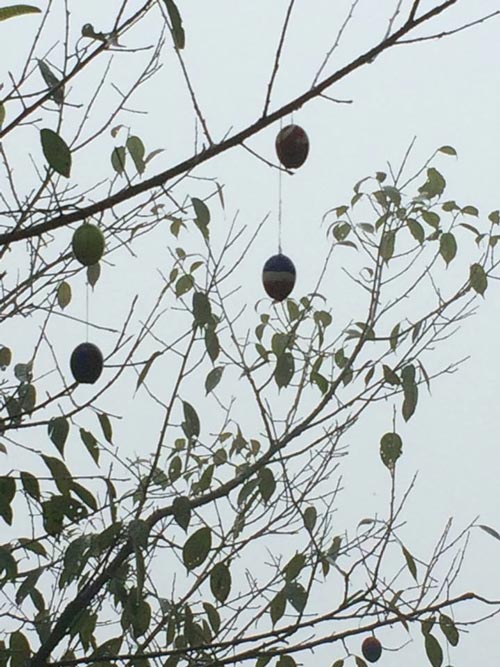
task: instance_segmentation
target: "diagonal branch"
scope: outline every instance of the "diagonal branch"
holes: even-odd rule
[[[31,238],[93,216],[131,199],[153,188],[161,186],[173,178],[187,172],[229,149],[240,145],[246,140],[283,117],[300,108],[306,103],[319,96],[327,89],[361,67],[372,62],[376,57],[396,44],[416,27],[443,13],[460,0],[447,0],[412,22],[407,22],[397,31],[310,89],[267,116],[261,118],[240,131],[217,144],[211,146],[201,153],[193,156],[162,172],[144,181],[126,188],[100,201],[78,209],[71,213],[58,215],[42,223],[36,224],[29,228],[8,233],[0,234],[0,245],[9,244],[22,239]]]

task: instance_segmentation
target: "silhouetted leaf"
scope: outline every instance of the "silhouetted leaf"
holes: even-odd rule
[[[500,540],[500,533],[494,529],[486,525],[479,525],[480,528],[491,536],[498,540]]]
[[[101,271],[101,267],[99,262],[96,263],[87,267],[87,279],[92,288],[95,286],[100,276]]]
[[[172,28],[174,43],[177,49],[182,50],[185,46],[185,33],[182,24],[182,20],[175,2],[172,0],[164,0],[169,16]]]
[[[270,468],[262,468],[258,474],[258,488],[264,503],[268,502],[272,496],[276,488],[276,484],[274,476]]]
[[[161,355],[161,351],[158,350],[153,353],[144,366],[139,375],[136,386],[136,389],[138,389],[140,385],[144,382],[146,377],[150,370],[153,363],[157,357]]]
[[[413,578],[417,581],[417,571],[415,562],[412,555],[410,553],[403,545],[402,549],[408,568]]]
[[[385,261],[389,261],[393,257],[395,245],[396,232],[391,230],[383,233],[380,245],[380,255]]]
[[[50,167],[63,176],[69,178],[71,171],[71,153],[69,148],[65,142],[57,133],[50,129],[45,128],[40,131],[40,136],[44,155]]]
[[[441,630],[445,636],[447,640],[452,646],[456,646],[459,641],[459,633],[454,622],[452,618],[442,613],[439,618],[439,622]]]
[[[38,60],[38,65],[41,73],[49,89],[56,88],[51,92],[51,97],[58,105],[62,105],[64,101],[64,87],[57,85],[61,82],[54,74],[48,65],[42,60]]]
[[[71,295],[72,297],[71,287],[65,280],[59,284],[57,291],[57,298],[59,306],[63,309],[71,302]]]
[[[98,419],[104,436],[107,441],[112,445],[112,439],[113,435],[112,430],[112,426],[108,416],[106,413],[101,412],[97,413]]]
[[[276,383],[279,388],[287,387],[293,377],[295,369],[294,359],[292,353],[288,352],[285,352],[278,357],[274,373],[274,378]]]
[[[287,598],[284,590],[281,590],[273,599],[270,604],[270,614],[273,625],[275,625],[282,617],[285,611]]]
[[[433,667],[441,667],[443,660],[443,653],[440,645],[436,638],[430,633],[425,635],[425,648],[427,656],[432,666]]]
[[[207,395],[218,385],[221,379],[224,369],[221,365],[212,369],[208,374],[205,381],[205,391]]]
[[[145,153],[145,148],[143,143],[141,139],[137,136],[129,136],[126,142],[126,147],[128,151],[131,156],[136,168],[138,173],[141,174],[145,171],[145,163],[144,159]]]
[[[402,441],[400,437],[397,433],[387,433],[381,438],[380,445],[380,452],[381,458],[384,464],[389,470],[393,470],[396,462],[402,453]]]
[[[6,20],[14,17],[29,14],[39,13],[42,11],[40,9],[34,6],[22,4],[17,4],[19,5],[14,5],[0,8],[0,21]]]
[[[440,238],[440,248],[439,252],[445,261],[447,265],[453,260],[456,255],[457,249],[457,245],[455,237],[452,233],[443,233]]]
[[[111,163],[113,168],[118,174],[122,174],[124,172],[126,163],[126,150],[125,146],[118,146],[113,149],[111,156]]]
[[[188,570],[193,570],[204,562],[208,555],[211,547],[211,530],[207,527],[202,527],[193,534],[185,543],[182,550],[183,560],[184,564]]]
[[[226,564],[222,563],[217,563],[212,569],[210,576],[210,588],[212,593],[217,601],[224,603],[229,595],[231,588],[231,576],[230,571]]]
[[[313,530],[316,522],[317,516],[317,512],[314,506],[310,506],[305,509],[304,514],[304,523],[306,528],[311,531]]]
[[[287,564],[283,569],[283,573],[287,582],[293,581],[300,573],[305,565],[306,561],[304,554],[296,553],[290,560]]]
[[[307,601],[307,593],[304,587],[300,583],[296,582],[288,582],[285,588],[286,594],[288,600],[297,612],[301,613],[304,611]]]
[[[189,500],[186,496],[179,496],[174,499],[172,505],[173,515],[175,520],[179,526],[185,530],[187,530],[190,522],[191,516],[191,508]]]
[[[51,440],[62,456],[64,453],[64,447],[69,431],[69,421],[63,416],[51,419],[48,425],[48,434]]]
[[[183,401],[183,405],[184,421],[182,424],[182,426],[185,436],[190,439],[199,437],[200,431],[200,423],[198,415],[195,409],[189,402]]]
[[[487,287],[488,281],[487,276],[483,268],[480,264],[475,263],[471,265],[470,270],[470,282],[472,287],[478,294],[483,295]]]
[[[98,463],[99,459],[99,447],[96,439],[91,432],[84,429],[80,427],[80,435],[81,439],[90,455],[91,455],[96,464]]]

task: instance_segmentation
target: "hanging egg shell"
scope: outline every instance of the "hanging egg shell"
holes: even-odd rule
[[[100,229],[96,226],[88,223],[85,223],[73,232],[72,245],[73,252],[77,260],[84,266],[90,266],[96,264],[101,258],[103,254],[105,245],[104,237]]]
[[[305,161],[308,155],[309,149],[309,141],[306,133],[299,125],[292,124],[283,127],[277,135],[275,145],[278,158],[282,165],[289,169],[294,169],[300,167]]]
[[[382,647],[380,641],[375,637],[371,636],[366,638],[365,638],[362,644],[362,653],[365,659],[369,662],[373,663],[378,661],[381,655],[382,651]]]
[[[103,356],[99,348],[93,343],[86,342],[80,344],[73,350],[70,361],[70,366],[74,379],[79,383],[92,384],[96,382],[102,373],[103,367]]]
[[[283,301],[292,292],[296,278],[296,269],[291,259],[280,253],[269,258],[265,263],[262,276],[263,285],[266,292],[270,297],[277,301]]]

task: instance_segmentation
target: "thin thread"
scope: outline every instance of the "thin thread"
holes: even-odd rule
[[[88,277],[87,275],[86,288],[86,316],[85,320],[86,326],[86,342],[89,342],[89,284]]]
[[[279,172],[278,181],[279,179],[278,188],[278,250],[281,255],[282,252],[282,210],[283,206],[282,201],[282,170],[280,167]],[[284,123],[280,118],[280,132]]]

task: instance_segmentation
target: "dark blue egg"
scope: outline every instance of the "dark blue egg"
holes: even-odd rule
[[[276,301],[282,301],[287,298],[293,289],[296,278],[296,270],[294,265],[290,258],[280,253],[269,258],[264,265],[262,277],[264,288],[267,294]]]
[[[71,370],[75,380],[80,383],[92,384],[96,382],[102,373],[103,365],[103,356],[99,348],[93,343],[86,342],[79,345],[73,350],[70,361]]]

